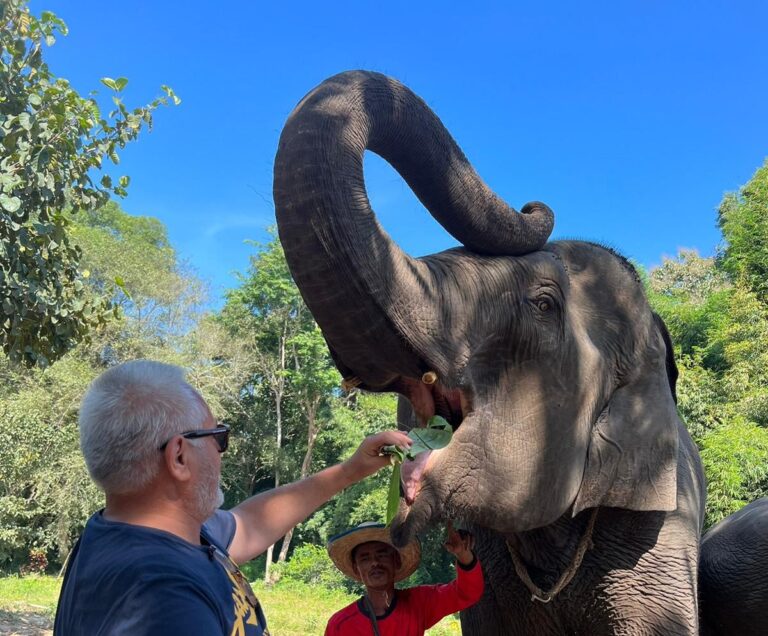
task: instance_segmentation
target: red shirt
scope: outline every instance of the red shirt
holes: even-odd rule
[[[425,630],[433,626],[445,616],[467,608],[476,603],[482,596],[484,585],[482,570],[479,563],[476,559],[474,564],[468,571],[457,564],[457,578],[449,584],[422,586],[396,591],[392,604],[384,616],[377,617],[378,628],[381,636],[423,636]],[[374,632],[363,601],[361,599],[352,603],[332,616],[326,628],[325,636],[371,636]]]

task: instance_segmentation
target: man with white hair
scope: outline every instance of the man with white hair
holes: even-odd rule
[[[219,483],[222,453],[227,449],[229,428],[216,422],[202,397],[186,382],[181,368],[139,359],[111,368],[94,381],[82,401],[80,412],[81,446],[91,478],[106,492],[106,507],[91,517],[69,559],[53,631],[59,636],[109,634],[153,635],[180,634],[226,634],[251,635],[268,634],[264,613],[237,565],[256,557],[343,488],[389,465],[389,458],[378,455],[382,445],[410,446],[411,440],[401,431],[388,431],[366,438],[350,458],[303,480],[253,496],[229,511],[218,510],[224,499]]]

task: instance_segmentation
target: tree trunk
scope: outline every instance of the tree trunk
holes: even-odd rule
[[[300,479],[304,479],[308,476],[310,471],[313,451],[319,429],[316,417],[320,398],[316,395],[307,407],[308,430],[307,447],[302,463],[301,470]],[[278,558],[278,562],[285,562],[295,528],[290,529],[283,539],[281,550]]]
[[[285,387],[286,347],[288,324],[287,316],[283,327],[283,331],[279,345],[279,367],[278,372],[275,376],[273,385],[274,389],[276,416],[276,444],[275,467],[274,471],[275,475],[275,488],[279,487],[280,483],[280,453],[282,441],[282,403]],[[264,579],[265,584],[271,584],[270,573],[274,548],[274,544],[267,549],[266,556]]]

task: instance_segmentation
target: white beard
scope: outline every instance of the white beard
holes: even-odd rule
[[[220,479],[212,465],[206,464],[205,469],[201,477],[200,487],[195,490],[195,499],[193,503],[195,516],[202,521],[207,520],[224,502],[224,495],[220,483]]]

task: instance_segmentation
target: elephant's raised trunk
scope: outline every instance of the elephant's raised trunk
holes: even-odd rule
[[[440,334],[440,290],[428,265],[404,254],[377,223],[366,194],[363,175],[363,156],[366,149],[376,152],[395,167],[430,212],[467,248],[485,254],[520,254],[537,249],[546,242],[552,227],[552,213],[544,204],[528,204],[520,215],[499,199],[478,176],[442,124],[426,104],[403,85],[378,73],[346,72],[326,80],[303,99],[290,116],[282,133],[275,163],[274,196],[279,231],[290,269],[309,307],[321,327],[342,373],[359,377],[369,388],[385,387],[397,374],[418,377],[426,370],[448,373],[449,361],[432,340]]]

